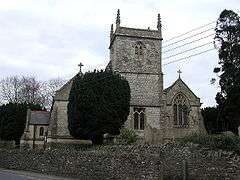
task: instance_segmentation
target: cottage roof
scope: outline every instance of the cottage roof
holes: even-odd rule
[[[49,124],[50,112],[46,111],[31,111],[29,119],[29,124],[36,125],[47,125]]]

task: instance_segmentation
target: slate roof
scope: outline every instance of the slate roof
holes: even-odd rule
[[[49,124],[50,112],[46,111],[31,111],[30,115],[29,124],[40,125],[47,125]]]

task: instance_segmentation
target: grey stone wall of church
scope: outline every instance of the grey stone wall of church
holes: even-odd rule
[[[168,91],[164,90],[163,98],[164,104],[164,113],[162,118],[163,120],[164,134],[163,138],[169,139],[180,138],[192,133],[205,133],[202,116],[201,115],[200,109],[201,103],[200,105],[200,100],[187,86],[180,78],[167,90]],[[180,94],[184,96],[187,100],[188,107],[190,108],[190,112],[188,116],[189,126],[187,127],[181,127],[174,125],[174,119],[173,102],[174,98],[179,94]]]
[[[113,35],[112,40],[110,46],[110,55],[111,67],[113,71],[116,71],[126,78],[129,83],[131,91],[130,113],[128,119],[125,124],[125,127],[134,129],[134,122],[133,111],[134,107],[140,107],[145,108],[145,130],[135,130],[140,137],[144,137],[148,130],[154,128],[159,128],[160,116],[160,112],[161,100],[163,88],[163,80],[161,66],[161,35],[159,31],[155,30],[147,30],[130,28],[122,27],[118,27]],[[139,43],[142,47],[142,51],[141,54],[137,53],[135,48]]]
[[[183,137],[192,133],[196,133],[201,132],[201,130],[200,121],[202,120],[200,114],[200,108],[198,107],[191,107],[191,109],[190,113],[188,117],[189,125],[188,127],[179,127],[174,125],[174,119],[173,106],[167,106],[166,109],[166,113],[168,114],[168,118],[165,118],[165,129],[164,138],[171,139],[179,138]]]
[[[111,47],[110,50],[110,56],[112,63],[112,68],[116,71],[123,72],[140,73],[161,74],[161,70],[160,47],[160,43],[161,43],[159,39],[150,39],[137,37],[116,36],[114,42]],[[135,54],[135,46],[137,42],[141,42],[143,45],[143,54],[141,55]]]
[[[50,134],[52,138],[66,138],[71,137],[68,128],[67,109],[68,101],[55,101],[54,104],[51,117],[50,126],[50,130],[51,134]]]
[[[133,106],[160,106],[161,89],[162,89],[161,85],[160,84],[161,79],[159,75],[143,74],[123,73],[121,73],[122,76],[126,78],[129,83],[131,92],[131,100],[130,104]]]
[[[160,107],[146,107],[145,105],[145,118],[146,116],[145,123],[145,130],[135,130],[138,136],[144,138],[145,135],[149,129],[150,128],[157,128],[159,127],[160,119]],[[134,129],[134,117],[133,119],[134,110],[133,112],[134,106],[131,106],[130,108],[130,112],[127,121],[125,123],[125,127],[130,129]]]

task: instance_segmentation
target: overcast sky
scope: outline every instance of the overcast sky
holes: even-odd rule
[[[109,38],[110,24],[115,22],[116,12],[118,8],[121,10],[121,25],[129,27],[146,28],[156,29],[157,21],[157,13],[161,14],[163,30],[163,38],[166,40],[197,27],[216,20],[223,9],[231,9],[235,11],[240,10],[240,0],[147,0],[57,0],[0,0],[0,78],[13,75],[32,75],[41,80],[46,80],[51,78],[60,77],[67,79],[71,77],[79,71],[77,64],[80,62],[84,63],[83,71],[92,70],[96,68],[104,68],[109,60]],[[173,83],[178,77],[177,70],[181,69],[182,72],[181,77],[201,100],[204,106],[215,105],[215,95],[218,87],[210,84],[210,79],[216,76],[211,72],[218,61],[217,51],[213,50],[201,55],[193,57],[187,60],[167,65],[163,67],[165,88]],[[162,64],[212,48],[214,44],[210,44],[198,49],[164,60]],[[165,58],[195,46],[192,44],[184,49],[179,49],[163,54]],[[212,41],[212,36],[194,45],[196,46],[204,44]],[[202,29],[193,32],[187,35],[195,34],[204,30],[214,27],[215,23]],[[195,38],[199,38],[214,33],[214,31],[208,31]],[[175,47],[174,46],[164,47],[163,52]],[[165,46],[176,41],[169,42],[164,42]],[[184,36],[178,39],[188,36]]]

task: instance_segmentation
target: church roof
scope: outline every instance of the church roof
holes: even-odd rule
[[[167,94],[177,83],[183,84],[196,98],[198,98],[193,92],[181,78],[179,77],[172,85],[162,91]]]
[[[31,111],[30,116],[29,114],[30,118],[29,116],[30,120],[29,118],[29,124],[36,125],[47,125],[49,124],[50,112],[46,111]]]
[[[73,80],[74,80],[79,73],[77,74],[63,85],[60,89],[55,92],[54,101],[68,101],[69,94],[71,89]]]

